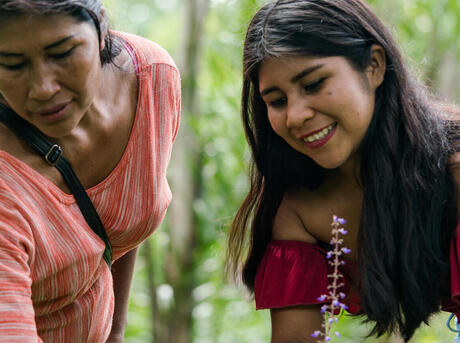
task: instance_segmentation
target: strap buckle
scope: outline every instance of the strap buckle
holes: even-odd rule
[[[52,166],[55,166],[62,154],[62,150],[60,146],[56,144],[54,144],[46,154],[45,157],[46,162]]]

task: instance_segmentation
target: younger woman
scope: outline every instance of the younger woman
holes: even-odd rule
[[[310,334],[321,327],[320,294],[327,294],[328,266],[326,255],[331,237],[331,221],[334,214],[347,220],[344,245],[352,250],[344,268],[346,301],[351,314],[365,314],[375,325],[373,335],[398,331],[407,342],[416,329],[443,305],[446,310],[460,314],[460,260],[457,256],[457,183],[460,179],[456,139],[458,114],[439,105],[411,75],[389,31],[362,0],[280,0],[268,3],[257,12],[249,26],[244,47],[244,77],[242,99],[242,114],[245,131],[252,153],[251,188],[233,223],[229,240],[229,261],[235,275],[241,273],[245,285],[255,293],[256,308],[271,308],[272,342],[314,342]],[[247,239],[249,243],[249,252],[241,267]]]

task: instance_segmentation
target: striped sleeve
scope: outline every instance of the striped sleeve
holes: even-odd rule
[[[179,125],[181,105],[181,88],[180,75],[178,69],[170,55],[164,48],[157,44],[142,37],[123,32],[113,31],[113,33],[124,38],[135,48],[138,66],[140,69],[140,82],[149,83],[153,90],[153,94],[146,94],[145,98],[155,102],[155,114],[160,110],[160,117],[166,116],[169,120],[168,125],[172,132],[172,142],[175,139]]]
[[[32,236],[29,230],[29,226],[14,205],[14,203],[4,191],[0,189],[0,202],[2,205],[0,208],[0,342],[19,342],[23,343],[34,342],[42,342],[37,333],[34,311],[31,296],[31,289],[32,281],[29,265],[33,247]]]
[[[159,102],[158,104],[154,104],[155,109],[154,113],[158,113],[158,117],[154,119],[162,122],[157,123],[156,127],[161,128],[157,135],[160,139],[164,138],[164,133],[170,139],[163,144],[171,146],[170,145],[175,139],[179,128],[181,105],[181,93],[180,76],[176,67],[168,64],[159,63],[151,66],[155,70],[151,73],[152,77],[153,96],[151,100]]]
[[[170,93],[168,98],[172,99],[170,105],[172,129],[172,141],[174,141],[177,135],[178,130],[179,126],[181,109],[181,82],[178,70],[174,69],[170,79],[171,86],[169,90]]]

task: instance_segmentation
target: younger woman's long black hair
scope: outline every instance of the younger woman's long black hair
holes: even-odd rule
[[[371,46],[376,43],[384,48],[387,66],[383,83],[376,89],[376,101],[373,119],[360,147],[362,161],[359,170],[363,188],[362,212],[358,240],[359,273],[356,284],[360,291],[364,315],[376,325],[371,334],[399,331],[407,342],[422,322],[427,322],[431,314],[439,311],[441,299],[448,296],[449,260],[449,243],[457,223],[457,196],[456,185],[449,169],[449,156],[453,151],[449,138],[448,121],[442,118],[437,107],[424,89],[410,74],[390,33],[365,3],[359,0],[278,0],[263,6],[256,14],[249,25],[244,47],[244,76],[242,96],[242,117],[247,138],[252,154],[250,192],[234,218],[229,237],[228,264],[235,275],[242,273],[243,281],[249,289],[253,290],[256,271],[271,237],[272,223],[284,193],[289,188],[303,186],[313,189],[323,182],[325,170],[308,157],[294,150],[273,131],[268,121],[266,108],[258,90],[258,69],[266,57],[307,56],[343,56],[359,72],[363,72],[371,63]],[[248,238],[250,245],[245,262],[241,264]]]

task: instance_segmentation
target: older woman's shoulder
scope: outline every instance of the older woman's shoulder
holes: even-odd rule
[[[128,46],[128,50],[129,49],[134,53],[138,63],[141,68],[148,65],[157,64],[166,64],[171,66],[177,68],[172,58],[168,52],[163,47],[158,44],[143,37],[138,36],[134,34],[124,32],[116,31],[111,31],[112,34],[117,37],[122,39]]]

